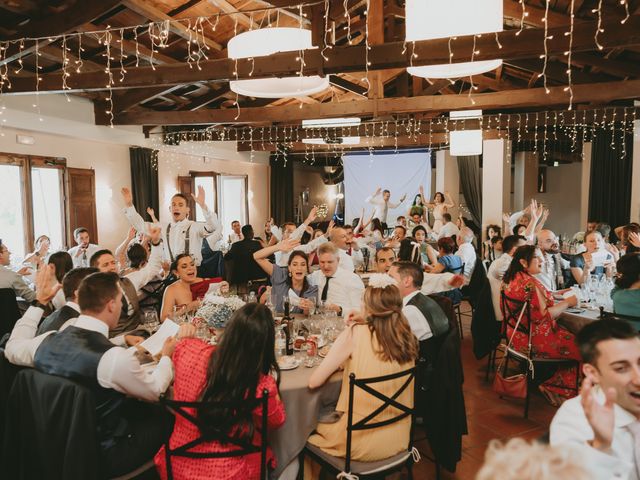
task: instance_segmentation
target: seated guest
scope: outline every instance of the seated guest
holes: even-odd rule
[[[363,256],[351,234],[351,242],[348,231],[344,228],[338,227],[332,229],[330,233],[330,240],[338,249],[340,258],[339,267],[353,273],[356,265],[363,265]]]
[[[451,215],[448,213],[442,213],[442,225],[439,230],[437,238],[447,238],[455,236],[459,234],[459,230],[457,226],[451,221]],[[434,232],[435,230],[435,223],[434,225]]]
[[[548,291],[556,291],[565,288],[563,270],[570,269],[570,263],[561,256],[556,235],[551,230],[543,229],[537,233],[537,245],[542,252],[543,260],[540,270],[536,277]]]
[[[616,228],[616,234],[621,238],[621,247],[624,251],[625,254],[632,253],[640,253],[640,224],[633,222],[622,227]]]
[[[308,276],[309,282],[318,288],[319,299],[325,308],[336,311],[340,315],[348,315],[352,310],[359,311],[361,304],[364,285],[360,277],[356,274],[339,267],[340,258],[338,249],[333,243],[329,242],[321,245],[318,249],[318,254],[320,269]]]
[[[455,255],[461,258],[464,266],[463,272],[467,285],[471,277],[474,269],[477,256],[476,251],[472,243],[475,238],[473,231],[468,227],[462,227],[457,238],[458,249]]]
[[[503,291],[509,299],[519,302],[529,302],[530,319],[533,324],[529,326],[529,321],[524,314],[521,321],[523,328],[532,329],[531,342],[533,350],[538,357],[552,358],[581,359],[574,341],[574,335],[560,326],[555,320],[564,310],[577,304],[576,296],[571,296],[556,304],[551,294],[535,276],[540,272],[543,259],[541,251],[536,246],[526,245],[518,248],[515,252],[511,263],[503,278]],[[573,394],[571,388],[575,386],[576,378],[575,368],[560,367],[551,377],[538,387],[550,404],[557,405]],[[505,318],[507,325],[507,338],[513,338],[512,347],[521,351],[528,349],[529,336],[519,329],[513,336],[513,329],[518,318]],[[508,302],[508,306],[519,314],[522,307],[518,308],[512,302]],[[507,313],[503,310],[503,317]]]
[[[501,237],[501,228],[497,225],[491,224],[486,227],[486,239],[482,245],[482,251],[483,259],[489,263],[493,262],[499,255],[496,255],[493,245],[491,241],[494,237]]]
[[[370,229],[372,243],[376,244],[381,246],[385,239],[384,230],[382,224],[378,218],[373,218],[371,221],[371,225]]]
[[[614,262],[614,256],[606,250],[602,236],[599,232],[594,230],[585,234],[584,241],[584,246],[586,250],[583,253],[573,256],[570,263],[572,276],[577,284],[583,284],[593,274],[600,276],[605,274],[607,267],[612,267]]]
[[[422,216],[416,213],[412,215],[409,224],[410,227],[414,228],[418,226],[422,226],[425,230],[429,231],[431,230],[428,224],[424,221]]]
[[[53,265],[55,269],[55,276],[59,285],[62,285],[63,279],[67,272],[68,272],[74,268],[71,256],[66,251],[59,251],[50,255],[47,263]],[[61,308],[66,302],[62,289],[60,289],[52,301],[54,308]]]
[[[34,244],[35,250],[31,253],[26,255],[23,261],[24,264],[31,263],[35,268],[39,265],[44,261],[46,261],[49,253],[50,243],[50,238],[45,235],[41,235],[35,240]]]
[[[423,265],[429,264],[434,265],[437,261],[437,254],[433,248],[427,243],[427,239],[428,231],[424,226],[418,224],[412,231],[412,235],[415,240],[420,246],[420,252],[422,260]]]
[[[177,280],[166,288],[164,292],[160,317],[161,322],[172,316],[174,311],[174,307],[183,307],[184,313],[191,312],[195,312],[199,307],[201,303],[201,299],[205,296],[209,289],[211,284],[220,283],[219,288],[225,291],[229,288],[227,282],[221,282],[221,278],[204,279],[197,276],[197,269],[194,259],[188,254],[179,254],[170,267],[171,273],[177,277]],[[245,239],[234,243],[232,247],[246,241],[246,235]]]
[[[449,324],[446,315],[434,300],[420,292],[423,282],[423,271],[416,263],[399,261],[394,263],[389,271],[389,275],[397,282],[397,286],[403,298],[403,305],[402,312],[408,321],[412,331],[418,340],[422,341],[432,337],[441,335],[449,331]]]
[[[229,244],[232,244],[236,242],[241,241],[244,237],[244,236],[241,231],[241,225],[239,221],[238,220],[234,220],[231,224],[232,232],[229,237]]]
[[[81,383],[89,389],[95,398],[97,430],[96,435],[100,445],[102,473],[108,478],[124,474],[143,464],[160,446],[163,440],[166,427],[163,414],[153,406],[125,398],[131,397],[151,402],[157,401],[160,395],[166,391],[173,378],[171,357],[176,344],[176,338],[168,338],[162,349],[162,356],[156,367],[150,372],[142,369],[133,349],[127,349],[115,346],[107,338],[108,334],[118,323],[122,306],[122,295],[118,275],[114,273],[93,273],[82,281],[78,290],[78,301],[82,314],[73,325],[59,332],[49,332],[31,339],[22,345],[24,351],[17,356],[20,365],[31,366],[44,373],[61,376]],[[22,336],[27,331],[35,331],[36,324],[17,324],[11,338]],[[181,326],[180,335],[193,334],[194,328],[190,325]]]
[[[120,321],[113,331],[110,332],[110,336],[116,336],[136,329],[141,321],[141,312],[138,297],[138,291],[152,278],[153,274],[152,270],[153,264],[148,264],[144,275],[135,276],[131,278],[120,276],[120,284],[123,294],[122,298],[123,304]],[[118,269],[116,259],[110,250],[99,250],[90,258],[90,266],[96,268],[101,272],[105,273],[110,272],[116,273]],[[162,249],[159,246],[151,248]]]
[[[463,261],[461,257],[453,254],[454,248],[454,243],[452,239],[448,237],[444,237],[439,239],[437,243],[439,255],[437,259],[437,263],[432,266],[426,266],[425,268],[428,273],[438,273],[447,272],[455,274],[463,274]]]
[[[400,243],[398,254],[398,261],[406,261],[418,264],[422,268],[423,263],[421,254],[420,249],[420,244],[412,238],[404,238]]]
[[[315,285],[310,285],[307,279],[309,272],[308,258],[306,253],[295,249],[298,242],[292,239],[284,240],[273,246],[262,249],[254,254],[254,259],[269,276],[271,283],[271,298],[276,312],[284,312],[284,297],[290,297],[290,290],[300,299],[300,303],[292,307],[292,313],[309,313],[309,309],[315,305],[319,291]],[[272,264],[267,258],[277,251],[290,251],[294,250],[289,256],[287,268]]]
[[[69,249],[68,252],[71,256],[73,260],[73,265],[75,268],[80,267],[90,267],[90,260],[93,255],[101,249],[98,245],[90,243],[90,235],[88,230],[84,227],[79,227],[74,230],[73,237],[77,244],[77,245]]]
[[[73,269],[66,274],[62,280],[62,286],[61,290],[66,301],[64,305],[43,319],[38,328],[36,335],[40,335],[47,332],[60,330],[63,325],[69,320],[73,318],[77,318],[80,314],[80,308],[78,304],[77,293],[81,281],[90,274],[98,272],[96,268],[86,267],[88,268],[79,268]]]
[[[583,463],[594,480],[623,479],[639,479],[640,459],[638,455],[638,423],[640,419],[640,385],[638,370],[640,363],[640,340],[637,332],[626,322],[615,320],[589,322],[576,336],[583,363],[584,378],[580,396],[566,401],[557,412],[550,425],[550,442],[552,446],[562,448],[572,446],[578,449]]]
[[[269,398],[267,426],[270,430],[280,427],[285,421],[284,405],[278,393],[279,370],[275,357],[275,338],[274,321],[269,310],[265,306],[250,302],[234,313],[228,323],[220,342],[216,348],[198,339],[189,339],[179,343],[174,354],[175,379],[173,397],[176,401],[199,402],[225,402],[226,406],[202,406],[197,412],[189,409],[195,417],[195,425],[180,415],[176,415],[174,428],[169,441],[170,448],[177,448],[204,436],[211,435],[212,440],[203,442],[193,448],[193,452],[228,452],[234,450],[234,446],[215,440],[215,434],[231,435],[259,446],[262,408],[258,406],[252,409],[239,409],[239,404],[249,398],[261,398],[263,389],[267,389]],[[199,458],[171,457],[171,466],[174,478],[246,479],[260,480],[260,452],[251,455],[228,458]],[[168,478],[164,445],[154,457],[161,479]],[[268,466],[274,468],[276,459],[269,448],[268,455]]]
[[[396,226],[403,226],[406,230],[407,224],[406,217],[401,215],[402,216],[398,216],[396,220]]]
[[[386,275],[376,275],[380,280],[374,279],[365,292],[361,312],[351,317],[351,325],[340,334],[328,354],[309,379],[309,387],[315,389],[324,384],[331,375],[343,366],[343,381],[336,411],[348,412],[349,377],[352,373],[358,378],[377,377],[397,373],[413,367],[418,355],[418,343],[404,314],[402,297],[394,281]],[[390,457],[407,448],[411,427],[411,418],[407,417],[395,423],[371,430],[354,431],[352,436],[351,459],[357,461],[375,461]],[[320,423],[308,441],[328,454],[341,457],[346,456],[345,431],[348,417],[344,413],[336,423]],[[354,419],[359,420],[375,411],[383,403],[359,388],[354,392],[353,411]],[[388,396],[393,396],[407,379],[401,378],[375,384],[375,389]],[[408,387],[395,399],[398,403],[413,407],[413,388]],[[319,468],[306,457],[304,478],[317,478]],[[391,413],[386,410],[372,419],[374,423],[389,418]]]
[[[381,249],[377,250],[375,255],[376,271],[379,273],[388,273],[391,266],[396,260],[396,256],[394,250],[389,247],[382,247]]]
[[[510,235],[503,239],[503,245],[504,253],[492,262],[488,270],[487,276],[490,284],[492,299],[496,320],[501,321],[503,318],[500,305],[500,296],[502,281],[503,277],[510,265],[514,254],[518,247],[525,245],[527,241],[524,236]]]
[[[253,254],[262,248],[260,243],[254,239],[254,233],[251,225],[246,225],[242,227],[243,239],[233,243],[230,250],[225,255],[224,259],[233,261],[233,266],[231,270],[230,284],[235,285],[241,285],[243,290],[246,284],[248,289],[250,284],[252,288],[255,282],[256,287],[250,289],[255,290],[260,285],[265,284],[265,274],[253,258]]]
[[[491,440],[485,453],[485,461],[474,480],[562,480],[566,479],[579,480],[595,480],[590,470],[586,468],[578,452],[570,448],[562,448],[546,445],[537,441],[529,442],[521,438],[511,438],[504,446],[499,440]]]
[[[604,245],[605,249],[613,255],[615,262],[620,258],[620,252],[616,246],[610,243],[610,238],[611,226],[605,223],[598,223],[595,229],[595,231],[599,232],[602,236],[604,241]]]
[[[0,289],[9,288],[14,290],[16,297],[21,297],[28,302],[33,302],[36,298],[36,293],[28,286],[20,273],[12,271],[9,267],[11,253],[6,245],[0,239]]]
[[[385,246],[393,248],[397,251],[400,247],[400,243],[406,238],[406,228],[401,225],[395,225],[394,232],[391,238],[386,242]]]
[[[498,258],[504,253],[503,246],[503,238],[499,236],[495,236],[490,240],[491,247],[493,250],[493,254],[494,260]]]
[[[308,216],[302,224],[296,227],[295,223],[289,222],[283,224],[281,229],[273,224],[271,228],[272,233],[272,237],[270,241],[270,245],[273,245],[278,242],[287,239],[300,240],[308,226],[316,220],[318,207],[313,207],[310,211]],[[288,258],[286,253],[276,252],[276,263],[280,266],[287,266]],[[309,247],[308,253],[320,244],[316,243],[313,247]]]
[[[640,316],[640,253],[634,253],[622,256],[616,264],[618,275],[615,281],[615,286],[611,293],[611,297],[613,301],[613,308],[615,313],[633,316]]]

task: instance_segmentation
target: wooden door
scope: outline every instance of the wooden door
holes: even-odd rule
[[[92,243],[99,244],[96,209],[95,190],[95,171],[91,169],[67,168],[67,185],[68,199],[67,203],[69,211],[69,233],[70,245],[73,245],[73,231],[79,227],[85,227],[89,232]]]
[[[178,191],[187,197],[190,210],[189,219],[195,219],[196,217],[195,202],[191,195],[194,191],[194,182],[192,176],[178,176]]]

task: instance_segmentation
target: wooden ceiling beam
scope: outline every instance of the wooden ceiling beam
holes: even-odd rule
[[[200,69],[187,69],[184,63],[151,67],[130,68],[123,81],[118,83],[114,88],[146,87],[150,85],[165,85],[234,79],[237,65],[237,79],[264,78],[298,75],[300,67],[299,52],[283,52],[260,58],[239,60],[221,59],[200,62]],[[453,63],[468,61],[475,41],[476,49],[480,51],[475,57],[477,61],[501,58],[505,61],[539,57],[545,29],[526,29],[518,37],[513,30],[496,33],[503,48],[498,48],[494,34],[488,34],[478,38],[473,35],[457,37],[452,43]],[[393,42],[370,46],[369,57],[369,70],[403,69],[411,64],[409,57],[413,52],[418,56],[412,60],[415,66],[449,63],[448,38],[416,41],[415,48],[404,49],[404,42]],[[313,49],[304,51],[305,66],[302,73],[306,75],[341,73],[365,70],[365,45],[334,47],[325,53],[330,57],[325,62],[319,50]],[[640,16],[633,16],[623,25],[610,25],[602,35],[601,43],[608,48],[629,45],[640,45]],[[87,72],[74,75],[67,79],[68,92],[79,90],[105,90],[105,72]],[[575,28],[573,42],[575,52],[593,50],[593,36],[597,26],[597,22],[588,22]],[[548,55],[562,55],[568,46],[568,40],[562,28],[558,30],[549,29],[549,34],[554,36],[547,43]],[[11,90],[4,90],[3,94],[31,93],[36,91],[34,77],[12,78],[13,85]],[[41,75],[40,92],[62,92],[61,73]],[[111,71],[117,78],[121,72],[116,68]]]
[[[243,13],[238,11],[235,6],[230,3],[226,0],[210,0],[211,3],[219,8],[224,12],[230,14],[232,19],[237,19],[238,23],[251,30],[258,29],[261,27],[255,22],[247,15]]]
[[[332,75],[330,78],[330,83],[342,89],[356,94],[362,96],[367,97],[367,88],[358,84],[352,82],[336,75]]]
[[[166,14],[160,10],[148,4],[143,0],[123,0],[122,2],[127,8],[144,17],[152,21],[158,21],[173,20],[170,24],[170,30],[182,38],[189,40],[195,39],[196,34],[195,30],[190,30],[187,26]],[[223,49],[221,45],[205,35],[199,38],[212,50],[209,50],[212,56],[222,57],[221,50]]]
[[[437,95],[406,98],[394,98],[372,99],[339,103],[334,102],[307,106],[301,110],[297,105],[289,106],[258,108],[244,108],[239,111],[234,110],[202,110],[195,112],[137,112],[125,113],[117,116],[114,122],[118,124],[164,124],[168,125],[189,124],[272,122],[291,122],[309,118],[322,118],[348,116],[367,116],[391,114],[472,109],[511,109],[563,105],[569,103],[569,94],[564,87],[549,87],[549,93],[546,95],[544,88],[524,89],[471,95]],[[623,81],[573,86],[574,103],[593,102],[607,103],[616,100],[637,98],[640,94],[640,80]]]

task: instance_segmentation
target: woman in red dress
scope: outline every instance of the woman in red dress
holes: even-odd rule
[[[509,268],[503,278],[502,288],[506,296],[520,302],[529,301],[532,326],[527,325],[528,321],[524,315],[521,322],[525,328],[532,328],[532,349],[537,356],[548,358],[567,358],[580,360],[580,354],[573,334],[559,326],[555,319],[565,310],[577,304],[576,296],[572,296],[556,304],[551,294],[534,275],[540,273],[543,256],[537,246],[525,245],[517,249]],[[576,368],[559,368],[552,377],[541,384],[539,388],[547,400],[553,404],[558,404],[575,394]],[[512,345],[516,350],[526,351],[528,344],[528,335],[518,329],[514,336]],[[509,319],[507,327],[507,335],[510,340],[521,308],[512,303],[509,307],[514,313]],[[503,310],[504,319],[509,318]]]
[[[186,339],[178,344],[173,356],[175,374],[174,399],[179,401],[224,402],[237,405],[249,396],[261,399],[263,388],[268,390],[268,429],[279,428],[285,422],[285,410],[278,392],[278,381],[269,373],[275,371],[279,379],[279,372],[274,351],[275,334],[273,317],[265,306],[255,303],[249,303],[237,311],[232,317],[218,346],[213,347],[198,339]],[[202,434],[201,429],[214,428],[248,437],[254,445],[259,446],[261,439],[260,429],[262,409],[260,405],[252,411],[224,408],[214,408],[186,409],[192,416],[196,414],[200,428],[178,414],[169,442],[172,450],[199,438]],[[172,474],[175,479],[203,480],[208,479],[260,479],[260,452],[244,456],[221,458],[201,458],[171,457]],[[199,444],[188,451],[193,452],[217,452],[235,450],[234,446],[221,444],[218,440]],[[155,456],[156,466],[162,479],[167,478],[165,446]],[[268,454],[268,466],[275,468],[275,458],[269,449]]]
[[[172,315],[175,306],[184,307],[184,313],[196,311],[199,307],[202,299],[207,292],[211,283],[220,283],[221,292],[228,291],[228,282],[222,282],[222,278],[218,277],[204,279],[197,276],[197,268],[193,259],[189,254],[180,254],[175,259],[170,268],[171,273],[177,277],[177,281],[168,286],[165,290],[163,297],[160,320],[163,321]]]

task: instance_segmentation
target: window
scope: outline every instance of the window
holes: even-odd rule
[[[47,235],[51,240],[50,252],[56,251],[66,247],[66,214],[63,202],[64,198],[64,175],[65,161],[57,159],[16,155],[0,154],[0,174],[4,184],[0,192],[0,237],[13,253],[13,260],[16,264],[29,252],[33,251],[34,239],[41,235]]]
[[[231,223],[237,219],[242,226],[248,223],[247,176],[229,175],[219,175],[218,179],[219,203],[221,207],[219,214],[223,227],[223,238],[227,238],[231,233]]]
[[[194,176],[194,190],[193,188],[194,195],[197,195],[198,187],[203,187],[205,194],[205,202],[209,208],[215,209],[216,204],[215,179],[215,174],[209,174],[199,173]],[[205,221],[204,214],[200,206],[196,202],[195,207],[196,210],[195,221]]]

